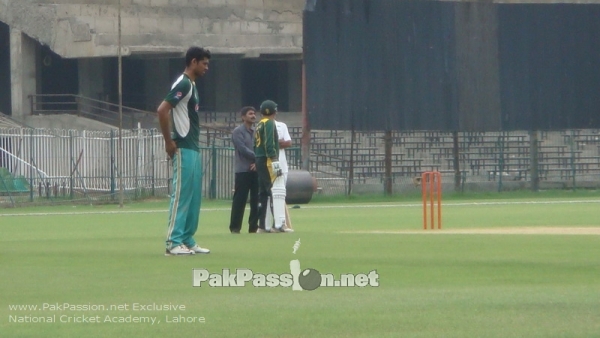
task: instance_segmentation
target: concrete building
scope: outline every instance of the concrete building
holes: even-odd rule
[[[123,60],[123,105],[144,110],[154,111],[176,77],[184,70],[184,51],[191,45],[206,47],[213,53],[209,73],[198,84],[204,111],[226,112],[237,111],[242,105],[257,105],[267,97],[280,103],[280,111],[301,111],[302,27],[302,16],[305,0],[0,0],[0,112],[24,122],[31,113],[30,95],[43,94],[74,94],[97,100],[118,103],[118,48],[120,35]]]

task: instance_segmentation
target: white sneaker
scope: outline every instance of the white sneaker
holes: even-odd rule
[[[170,249],[166,249],[165,254],[165,256],[169,256],[186,255],[192,255],[196,253],[185,246],[184,245],[180,245]]]
[[[294,230],[288,227],[284,227],[283,230],[283,232],[288,233],[293,233],[294,231]]]
[[[206,254],[210,253],[210,250],[206,248],[202,248],[196,244],[192,247],[191,248],[187,248],[194,253],[199,254]]]
[[[258,228],[256,233],[258,234],[263,233],[269,233],[272,231],[268,231],[264,229],[260,228]]]

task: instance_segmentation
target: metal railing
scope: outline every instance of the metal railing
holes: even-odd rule
[[[119,111],[119,105],[104,101],[97,100],[78,95],[70,94],[38,94],[29,96],[32,115],[69,114],[84,117],[115,126],[119,126],[121,119],[121,115]],[[155,127],[154,122],[156,115],[155,113],[124,106],[122,108],[122,120],[124,129],[137,129],[139,123],[143,129]]]
[[[600,130],[569,130],[551,132],[457,133],[455,143],[451,133],[424,131],[393,132],[387,141],[384,133],[354,133],[347,131],[328,132],[317,136],[312,144],[309,169],[323,194],[349,194],[357,191],[379,193],[391,177],[395,193],[416,189],[413,179],[425,171],[441,171],[445,184],[465,190],[531,189],[536,184],[541,188],[600,188]],[[121,174],[126,198],[135,199],[150,196],[165,197],[171,192],[171,166],[165,155],[163,135],[156,129],[126,129],[122,131],[123,158],[118,157],[118,135],[116,130],[108,131],[49,130],[26,128],[0,128],[0,204],[41,201],[78,200],[92,201],[113,200],[119,189]],[[231,199],[234,182],[234,155],[229,130],[206,126],[201,129],[201,148],[203,160],[203,196],[213,199]],[[286,151],[290,169],[301,169],[302,159],[300,148],[297,143]],[[391,145],[391,152],[385,156],[385,144]],[[385,169],[389,162],[391,169],[388,174]],[[461,174],[457,185],[457,168]],[[299,135],[291,135],[297,141]]]
[[[2,113],[0,113],[0,128],[10,128],[17,127],[21,128],[23,127],[27,128],[28,126],[23,123],[16,120],[11,117],[6,115]]]
[[[113,126],[118,127],[121,120],[119,109],[119,105],[74,94],[37,94],[29,96],[32,115],[70,114],[96,120]],[[137,129],[140,122],[142,128],[150,129],[159,127],[155,122],[156,112],[143,110],[126,106],[122,106],[123,129]],[[202,125],[205,126],[216,123],[222,123],[228,129],[233,129],[238,123],[238,112],[218,112],[211,110],[201,110],[201,116]]]
[[[0,203],[39,202],[47,201],[56,202],[61,200],[108,201],[115,200],[119,192],[120,174],[127,200],[154,196],[159,197],[169,196],[171,189],[171,164],[165,155],[163,135],[155,129],[124,130],[122,135],[123,151],[121,160],[118,153],[118,131],[90,131],[12,128],[0,130]],[[201,146],[201,151],[203,162],[203,196],[214,199],[227,199],[231,197],[234,182],[233,147],[216,147],[213,142],[211,147]]]

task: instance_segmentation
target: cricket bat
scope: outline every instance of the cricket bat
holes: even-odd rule
[[[293,229],[292,225],[292,221],[290,216],[289,211],[287,204],[285,204],[285,213],[286,225],[289,229]]]

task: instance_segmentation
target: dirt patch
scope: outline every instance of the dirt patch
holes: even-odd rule
[[[502,235],[600,235],[600,227],[509,227],[505,228],[486,228],[456,229],[426,230],[409,230],[387,231],[347,231],[343,233],[380,234],[429,234],[433,235],[454,234],[479,234]]]

